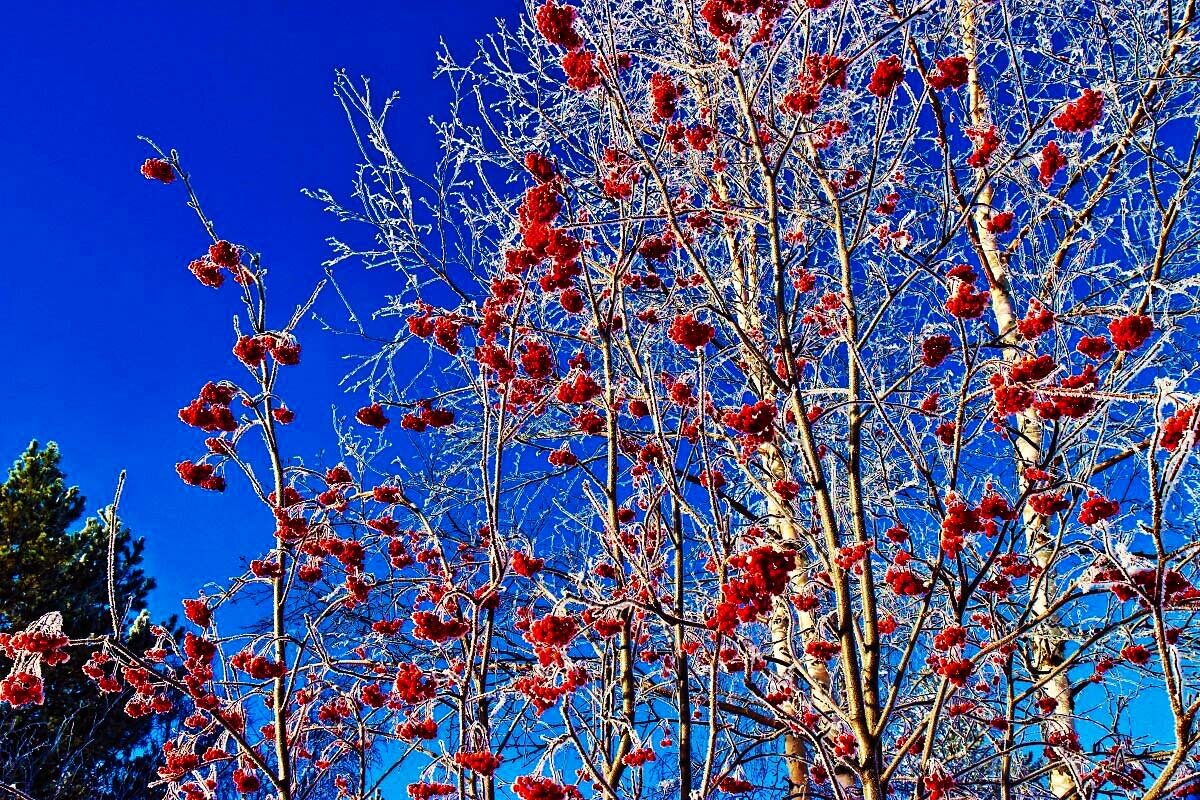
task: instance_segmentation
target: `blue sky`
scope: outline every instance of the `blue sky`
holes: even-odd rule
[[[341,2],[75,3],[18,4],[7,11],[0,57],[8,82],[0,104],[0,142],[7,164],[0,172],[0,235],[7,263],[0,298],[0,331],[5,339],[4,387],[0,392],[0,462],[11,463],[31,439],[59,442],[70,480],[86,492],[92,509],[109,501],[119,470],[129,471],[122,511],[128,524],[147,540],[147,568],[160,582],[155,614],[171,613],[206,580],[222,580],[238,569],[240,555],[255,555],[270,541],[270,516],[234,491],[223,497],[183,486],[173,472],[176,461],[201,455],[203,437],[175,417],[206,380],[240,376],[230,352],[235,295],[204,289],[185,268],[207,245],[178,185],[166,187],[143,180],[137,168],[149,154],[138,134],[179,150],[220,233],[264,253],[281,315],[317,282],[336,223],[299,189],[318,186],[348,195],[356,154],[331,87],[335,68],[370,77],[379,96],[398,89],[404,103],[392,113],[410,165],[422,173],[435,153],[428,117],[445,109],[445,87],[431,80],[439,37],[462,55],[503,16],[514,18],[522,9],[515,0],[454,3]],[[310,324],[303,328],[304,366],[285,377],[282,392],[299,417],[284,444],[291,452],[311,456],[332,445],[330,403],[354,409],[358,398],[339,397],[340,343]],[[380,273],[371,279],[382,291],[391,277]]]

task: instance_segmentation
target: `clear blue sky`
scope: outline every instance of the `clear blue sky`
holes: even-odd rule
[[[184,487],[173,473],[176,461],[201,455],[203,437],[177,420],[176,413],[206,380],[240,376],[230,352],[234,294],[207,291],[185,269],[207,244],[177,185],[166,187],[142,179],[137,168],[149,154],[137,134],[179,150],[222,234],[262,251],[276,288],[288,283],[288,303],[317,282],[335,222],[299,189],[320,186],[348,195],[356,154],[331,88],[335,68],[372,77],[377,93],[399,90],[404,101],[392,120],[409,162],[419,173],[431,163],[434,143],[427,119],[445,108],[445,87],[431,80],[439,37],[465,56],[501,15],[512,18],[522,10],[515,0],[446,3],[342,2],[200,3],[23,3],[7,8],[0,53],[6,84],[2,99],[0,194],[5,277],[0,292],[0,331],[5,339],[4,384],[0,391],[0,460],[7,466],[31,439],[59,442],[69,478],[87,493],[91,510],[109,501],[119,469],[130,473],[122,509],[127,523],[148,541],[148,569],[159,581],[155,614],[169,614],[205,580],[223,579],[238,569],[238,555],[257,554],[270,539],[270,516],[233,491],[225,497]],[[311,456],[331,446],[330,408],[343,367],[337,357],[343,346],[311,324],[303,329],[304,363],[281,387],[299,418],[285,442],[290,451]],[[340,398],[352,410],[356,399]]]

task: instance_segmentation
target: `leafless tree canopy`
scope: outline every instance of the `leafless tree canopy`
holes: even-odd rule
[[[187,732],[163,756],[168,797],[210,798],[226,790],[298,800],[336,789],[342,798],[1087,798],[1117,795],[1146,800],[1182,794],[1194,778],[1200,693],[1192,627],[1196,577],[1197,168],[1194,2],[878,2],[878,0],[630,0],[532,6],[466,60],[445,54],[440,71],[456,101],[437,127],[445,157],[431,176],[404,167],[404,136],[369,84],[342,75],[335,83],[360,155],[353,195],[313,192],[342,221],[323,290],[338,303],[300,334],[345,336],[353,362],[345,383],[362,408],[337,420],[342,463],[310,465],[287,448],[287,373],[299,359],[297,328],[309,303],[290,316],[268,304],[264,261],[201,211],[189,177],[172,151],[149,163],[147,177],[179,178],[215,245],[190,266],[203,283],[242,295],[234,355],[247,367],[238,380],[212,381],[180,417],[209,433],[207,453],[179,465],[185,482],[215,490],[242,479],[276,512],[242,578],[187,607],[198,629],[148,655],[104,641],[98,680],[132,664],[148,698],[164,693],[196,707]],[[392,292],[376,310],[357,307],[347,289],[362,266],[395,271]],[[270,625],[241,632],[216,627],[222,605],[248,595],[268,602]]]

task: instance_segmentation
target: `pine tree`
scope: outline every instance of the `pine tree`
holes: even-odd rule
[[[65,632],[73,638],[112,632],[112,619],[107,602],[109,533],[97,519],[88,519],[75,531],[70,530],[84,516],[85,500],[76,487],[67,487],[56,444],[42,448],[34,441],[17,461],[0,487],[0,614],[0,631],[19,631],[48,611],[62,611]],[[0,784],[12,786],[37,800],[130,800],[157,795],[146,786],[155,778],[153,761],[171,719],[160,717],[131,718],[122,712],[128,693],[102,696],[81,673],[77,655],[72,662],[46,675],[45,705],[15,709],[0,705]],[[144,543],[122,527],[116,537],[114,579],[118,617],[133,621],[125,633],[132,645],[144,648],[152,642],[146,598],[155,584],[140,568]]]

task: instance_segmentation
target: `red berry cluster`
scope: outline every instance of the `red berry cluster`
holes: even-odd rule
[[[279,365],[292,366],[299,363],[301,347],[291,336],[267,333],[240,337],[233,350],[234,355],[247,367],[256,368],[262,365],[268,353]]]
[[[928,368],[936,368],[942,364],[952,351],[952,343],[950,337],[945,335],[934,335],[925,339],[922,343],[922,364]]]
[[[1114,347],[1118,350],[1124,352],[1130,352],[1138,349],[1148,340],[1154,329],[1153,320],[1148,316],[1140,314],[1131,314],[1112,321],[1108,327]]]
[[[501,765],[503,758],[489,751],[460,751],[455,754],[455,763],[464,768],[482,775],[492,775]]]
[[[217,384],[209,381],[202,389],[198,397],[178,412],[179,419],[186,424],[208,432],[231,432],[237,430],[238,424],[229,406],[237,391],[236,387],[226,383]]]
[[[678,345],[690,350],[695,350],[705,347],[715,337],[715,328],[696,319],[693,314],[689,313],[674,318],[668,331],[669,338]]]
[[[867,89],[870,93],[882,99],[890,96],[904,79],[905,71],[899,56],[891,55],[877,63],[870,79]]]
[[[778,550],[770,546],[764,545],[729,559],[730,568],[741,573],[738,577],[728,579],[722,587],[722,599],[707,622],[708,627],[726,634],[732,634],[739,624],[753,622],[771,610],[775,598],[785,594],[791,574],[796,568],[796,554],[789,550]]]
[[[935,68],[928,73],[927,80],[931,87],[940,91],[964,86],[968,79],[968,62],[966,58],[961,56],[951,56],[935,61]]]
[[[1076,100],[1069,102],[1061,113],[1053,118],[1053,122],[1056,127],[1064,132],[1081,133],[1091,129],[1099,122],[1102,115],[1105,97],[1093,89],[1089,88],[1084,90]]]
[[[150,158],[145,161],[141,167],[141,174],[146,178],[152,180],[156,180],[165,184],[170,184],[175,180],[176,176],[173,168],[169,162],[160,158]]]
[[[223,492],[226,487],[225,477],[214,474],[215,469],[213,465],[205,463],[195,463],[189,460],[179,462],[176,466],[177,473],[186,484],[217,492]]]

